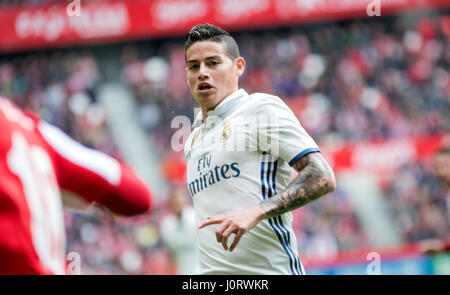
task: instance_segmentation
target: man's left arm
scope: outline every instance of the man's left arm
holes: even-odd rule
[[[334,190],[336,186],[335,176],[331,168],[319,152],[313,152],[304,156],[293,165],[298,174],[290,184],[282,191],[276,195],[246,209],[239,211],[232,211],[209,218],[198,227],[200,228],[212,224],[220,224],[216,231],[216,236],[217,242],[222,243],[224,249],[228,251],[227,241],[231,233],[235,233],[237,235],[229,249],[231,251],[236,247],[241,237],[263,219],[270,218],[291,211],[307,204]]]
[[[314,152],[306,155],[297,161],[293,166],[298,173],[294,180],[280,193],[263,201],[259,205],[264,213],[263,219],[274,217],[303,206],[331,192],[335,189],[336,185],[334,174],[331,168],[319,152]]]

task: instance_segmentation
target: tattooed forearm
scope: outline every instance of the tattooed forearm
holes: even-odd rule
[[[310,153],[295,163],[294,167],[299,173],[295,179],[280,193],[260,203],[260,207],[265,213],[264,218],[270,218],[295,209],[305,205],[334,190],[335,188],[335,180],[333,172],[320,153]]]

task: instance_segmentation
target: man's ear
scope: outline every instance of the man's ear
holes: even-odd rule
[[[238,57],[235,61],[236,72],[239,78],[244,72],[245,68],[245,59],[242,57]]]

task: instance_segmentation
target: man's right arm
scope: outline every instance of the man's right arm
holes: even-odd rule
[[[199,229],[212,224],[220,224],[216,231],[216,239],[218,243],[222,243],[223,249],[233,251],[243,235],[256,225],[262,220],[276,216],[303,206],[334,190],[335,188],[335,180],[334,173],[319,152],[313,152],[304,156],[295,163],[294,167],[299,173],[295,179],[291,182],[287,188],[280,193],[257,204],[246,209],[238,211],[231,211],[211,217],[198,226]],[[231,233],[235,233],[236,235],[234,240],[230,247],[227,246],[227,240]]]

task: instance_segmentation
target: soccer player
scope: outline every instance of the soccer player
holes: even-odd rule
[[[444,185],[444,192],[446,195],[446,213],[447,219],[450,223],[450,145],[447,145],[440,148],[436,153],[434,158],[436,175]]]
[[[177,274],[186,275],[192,275],[195,271],[195,267],[197,260],[197,254],[196,231],[194,210],[190,204],[184,187],[174,186],[169,192],[168,201],[168,206],[170,210],[170,214],[161,220],[160,229],[161,240],[171,253],[171,259],[177,271]]]
[[[0,268],[0,274],[66,274],[65,243],[65,232],[60,187],[81,196],[87,202],[96,202],[105,206],[115,213],[122,215],[132,215],[146,212],[150,209],[152,202],[150,191],[131,168],[104,154],[85,147],[74,141],[59,129],[42,121],[35,115],[25,113],[5,98],[0,97]]]
[[[239,49],[233,37],[221,28],[208,24],[194,26],[186,36],[185,49],[187,79],[191,93],[202,109],[194,120],[193,129],[185,144],[185,155],[187,159],[187,185],[193,200],[197,223],[199,227],[198,236],[199,256],[197,274],[306,274],[298,256],[296,238],[292,227],[292,211],[313,201],[335,189],[334,173],[322,156],[316,143],[305,131],[289,107],[278,97],[262,93],[249,94],[243,89],[238,89],[238,81],[245,69],[245,60],[239,54]],[[291,181],[291,166],[299,174]],[[228,239],[232,233],[236,235],[230,246]],[[240,143],[246,143],[244,149]]]
[[[441,179],[443,183],[449,187],[450,187],[450,146],[446,146],[448,147],[443,147],[438,150],[435,156],[435,163],[436,175],[437,175],[439,179]]]

